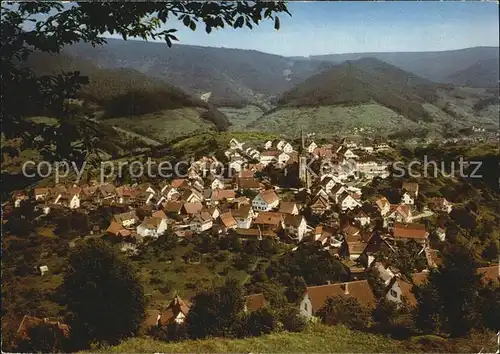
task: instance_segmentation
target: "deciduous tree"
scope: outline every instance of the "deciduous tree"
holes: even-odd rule
[[[92,341],[103,341],[112,343],[137,333],[144,317],[146,303],[143,288],[135,272],[130,263],[119,255],[109,246],[101,240],[90,240],[87,244],[77,247],[69,258],[69,266],[60,290],[64,297],[64,301],[70,313],[70,322],[72,337],[76,341],[75,345],[85,345]]]

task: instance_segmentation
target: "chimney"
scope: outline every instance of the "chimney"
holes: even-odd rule
[[[330,279],[329,281],[328,279],[327,284],[330,285],[331,283]]]

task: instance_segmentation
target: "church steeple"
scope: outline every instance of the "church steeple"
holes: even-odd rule
[[[299,177],[300,181],[304,182],[308,190],[310,187],[310,176],[307,170],[307,160],[305,150],[305,143],[304,132],[302,128],[300,133],[301,139],[301,144],[299,148],[298,158],[299,160]]]

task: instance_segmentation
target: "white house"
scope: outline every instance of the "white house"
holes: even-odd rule
[[[405,192],[402,196],[401,200],[401,204],[410,205],[414,205],[415,201],[413,197],[407,192]]]
[[[115,214],[112,219],[121,225],[126,228],[132,226],[139,221],[139,220],[135,212],[135,211],[124,212],[126,213]]]
[[[175,195],[179,193],[178,192],[176,188],[172,187],[167,184],[161,190],[161,194],[164,198],[165,196],[166,201],[168,201],[172,200]]]
[[[274,161],[277,161],[278,157],[281,153],[279,150],[268,150],[261,153],[259,162],[263,165],[265,166],[269,164]]]
[[[390,230],[395,223],[408,222],[411,220],[412,215],[410,207],[407,205],[399,204],[401,205],[392,205],[389,213],[384,216],[384,227],[389,227]]]
[[[35,188],[34,191],[34,197],[36,201],[41,200],[45,200],[48,195],[49,195],[50,191],[50,189],[48,188]]]
[[[291,153],[293,150],[293,146],[289,143],[283,140],[282,140],[278,142],[276,146],[277,149],[286,153]]]
[[[252,206],[254,210],[259,211],[268,211],[278,206],[279,202],[279,198],[273,190],[269,189],[270,190],[265,190],[260,192],[252,201]]]
[[[241,157],[233,157],[229,163],[229,168],[235,170],[236,172],[240,172],[245,162]]]
[[[439,197],[441,198],[435,198],[431,199],[430,203],[431,208],[435,211],[448,213],[448,214],[452,211],[453,207],[453,204],[443,197]]]
[[[264,145],[264,149],[268,150],[269,149],[272,147],[273,143],[273,141],[271,140],[267,140],[269,141],[266,141]]]
[[[436,235],[441,242],[444,242],[446,238],[446,230],[440,227],[436,229],[435,232]]]
[[[389,213],[391,208],[390,206],[390,202],[384,196],[376,201],[376,204],[379,210],[381,215],[384,216],[388,213]]]
[[[59,203],[71,209],[76,209],[80,207],[80,198],[78,194],[74,193],[61,193],[54,204],[59,204]]]
[[[42,276],[49,271],[49,270],[48,266],[44,265],[45,266],[40,266],[39,269]]]
[[[308,153],[313,153],[314,151],[318,146],[314,141],[310,143],[307,147],[307,149]]]
[[[236,209],[232,210],[232,215],[236,221],[237,223],[237,227],[240,228],[244,229],[248,229],[251,227],[252,221],[255,216],[255,214],[253,210],[250,206],[251,205],[243,205]]]
[[[213,220],[209,213],[205,212],[202,212],[194,216],[191,226],[191,230],[198,233],[211,229],[213,225]]]
[[[284,152],[280,153],[282,154],[279,154],[277,159],[279,164],[284,164],[290,159],[290,155]]]
[[[338,154],[342,156],[346,159],[357,159],[358,157],[351,149],[344,146],[341,146],[337,151]]]
[[[339,197],[338,199],[338,203],[343,211],[348,210],[352,210],[356,208],[361,206],[362,205],[347,192],[343,192]]]
[[[152,237],[157,238],[166,231],[167,227],[167,219],[163,218],[155,217],[146,217],[143,221],[137,228],[137,234],[142,237]]]
[[[402,190],[403,190],[411,194],[412,197],[415,198],[418,196],[419,188],[419,187],[418,183],[410,182],[403,182],[402,185]]]
[[[234,138],[232,138],[229,143],[230,148],[233,149],[237,150],[238,149],[242,149],[243,145],[243,143],[241,143],[237,140]]]
[[[330,177],[326,177],[321,180],[321,186],[328,194],[332,190],[336,183],[334,179]]]
[[[330,193],[337,204],[341,202],[340,201],[339,199],[342,194],[347,192],[347,189],[341,184],[337,184],[331,189]]]
[[[358,222],[359,222],[361,226],[365,226],[370,224],[371,220],[372,219],[361,210],[359,210],[359,212],[355,215],[354,219]]]
[[[379,143],[381,144],[376,144],[374,148],[377,152],[381,151],[385,151],[390,149],[390,146],[388,144],[384,143]]]
[[[358,300],[361,304],[373,309],[376,305],[376,300],[370,287],[367,280],[362,280],[343,283],[338,283],[307,287],[304,295],[299,305],[299,311],[301,315],[310,320],[313,320],[318,311],[325,305],[326,300],[330,297],[339,296],[352,297]]]
[[[293,215],[287,214],[284,220],[285,229],[290,237],[291,237],[299,242],[301,241],[307,229],[307,225],[304,216],[300,215]]]

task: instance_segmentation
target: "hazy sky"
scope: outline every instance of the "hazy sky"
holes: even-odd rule
[[[206,34],[202,25],[194,32],[184,27],[177,22],[173,22],[169,27],[179,28],[177,34],[181,43],[208,46],[251,49],[288,56],[301,56],[336,53],[395,51],[426,51],[456,49],[477,46],[499,46],[498,4],[494,2],[434,2],[422,1],[416,2],[398,1],[396,2],[292,2],[288,4],[292,17],[286,15],[280,16],[281,26],[280,31],[275,31],[270,20],[253,30],[245,29],[234,30],[226,28]]]

